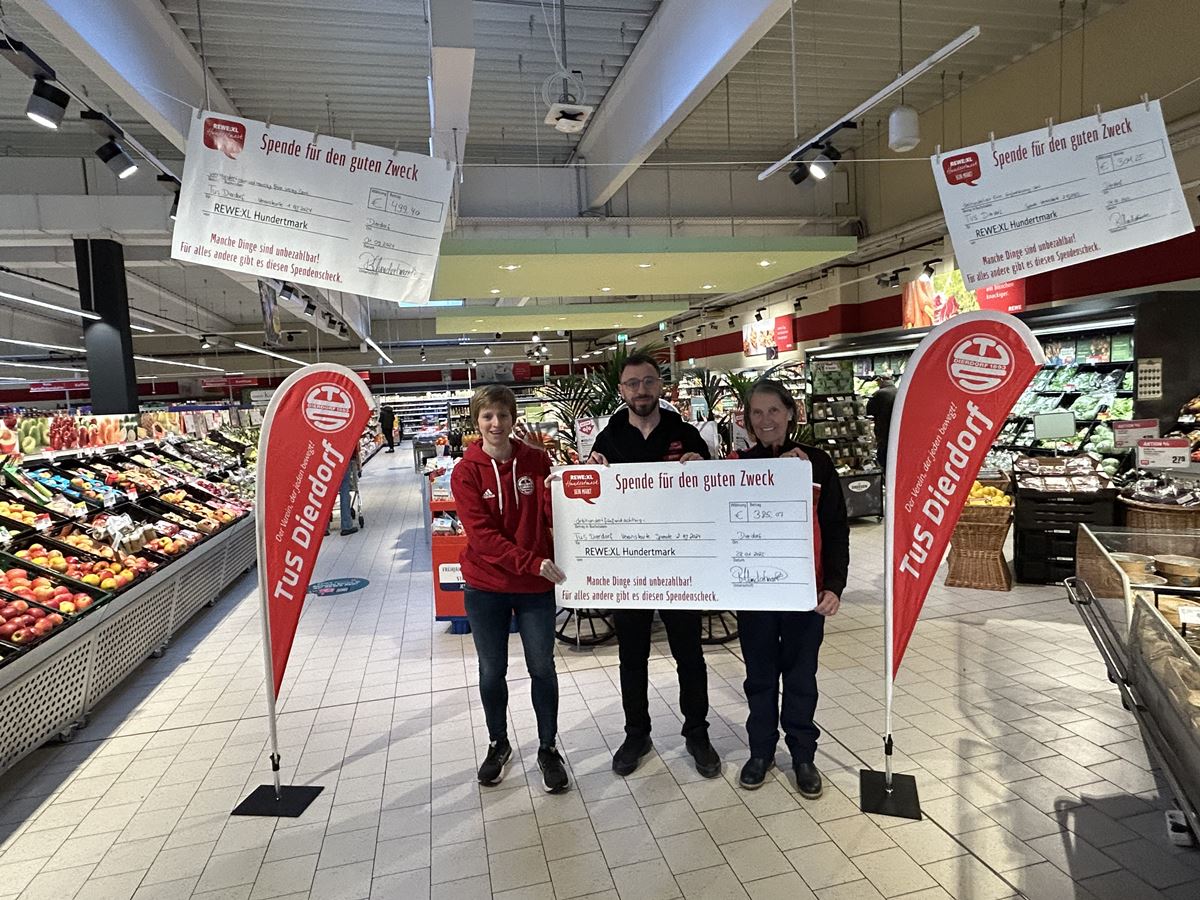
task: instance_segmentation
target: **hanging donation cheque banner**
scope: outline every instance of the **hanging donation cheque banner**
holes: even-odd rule
[[[891,687],[933,579],[943,559],[971,486],[1010,410],[1045,360],[1039,342],[1019,319],[994,311],[977,311],[958,316],[937,327],[925,337],[911,356],[896,396],[890,428],[887,465],[885,596],[886,678],[889,717]]]
[[[980,144],[930,158],[957,264],[969,289],[1061,268],[1192,233],[1193,227],[1175,165],[1158,100]]]
[[[206,111],[192,119],[172,248],[173,259],[393,301],[424,302],[429,301],[454,175],[446,161]]]
[[[368,389],[354,372],[339,365],[319,364],[306,366],[293,373],[274,391],[262,421],[257,468],[256,521],[260,592],[264,629],[264,649],[274,695],[278,694],[314,565],[347,466],[358,450],[358,442],[370,416],[373,401]]]
[[[816,604],[814,517],[811,465],[807,460],[791,459],[674,462],[555,468],[552,495],[556,562],[568,577],[557,589],[558,603],[566,607],[731,610],[812,610]]]

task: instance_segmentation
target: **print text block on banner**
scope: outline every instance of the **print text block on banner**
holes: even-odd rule
[[[930,158],[957,263],[968,288],[1012,280],[1095,259],[1193,232],[1158,100],[971,146]]]
[[[255,275],[395,301],[422,302],[429,301],[454,175],[443,160],[417,155],[235,117],[206,112],[192,121],[172,248],[172,258]]]
[[[556,561],[568,578],[557,590],[559,604],[566,607],[731,610],[812,610],[816,604],[813,518],[816,509],[809,461],[791,459],[678,462],[556,468],[552,494]]]

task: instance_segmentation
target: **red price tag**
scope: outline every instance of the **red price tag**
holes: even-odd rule
[[[52,521],[50,516],[46,514],[39,514],[34,520],[33,524],[35,529],[40,532],[48,530],[52,526]]]
[[[1143,468],[1185,468],[1189,467],[1190,451],[1190,441],[1186,438],[1167,438],[1163,439],[1146,439],[1138,441],[1138,467]]]

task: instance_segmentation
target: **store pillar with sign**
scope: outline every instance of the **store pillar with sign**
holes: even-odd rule
[[[84,322],[84,334],[92,408],[96,414],[126,414],[138,412],[138,394],[131,333],[123,248],[121,244],[107,239],[79,238],[74,243],[81,308],[96,314],[101,318]]]

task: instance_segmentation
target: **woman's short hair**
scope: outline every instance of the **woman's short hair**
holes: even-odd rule
[[[515,421],[518,415],[515,394],[511,389],[503,385],[492,384],[482,386],[477,389],[471,399],[469,406],[471,422],[477,424],[481,412],[486,408],[497,406],[507,409]]]
[[[794,397],[784,384],[774,379],[760,379],[753,386],[748,396],[744,419],[746,428],[749,434],[757,440],[757,436],[754,432],[749,409],[750,402],[755,394],[764,394],[772,396],[780,402],[789,412],[789,433],[794,432],[798,419],[799,412],[797,403]]]

